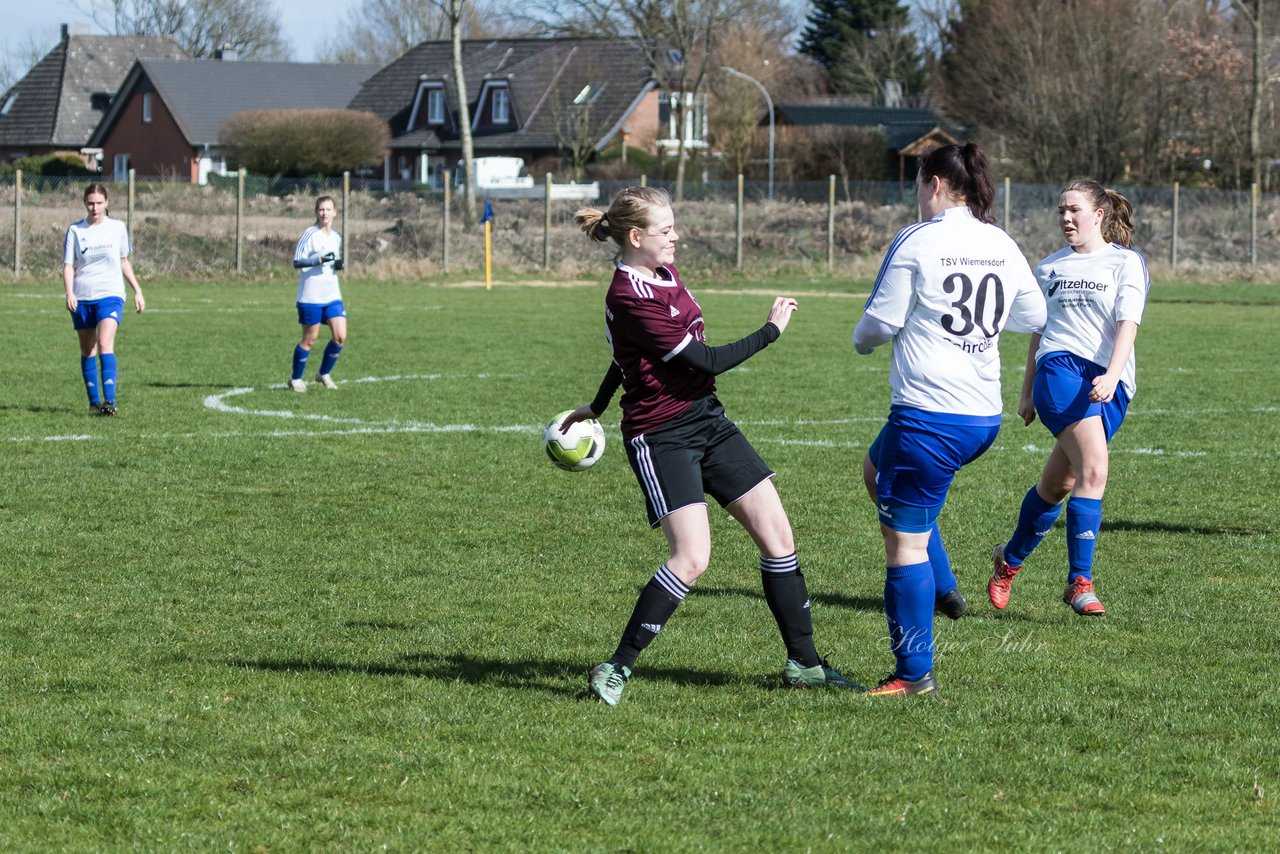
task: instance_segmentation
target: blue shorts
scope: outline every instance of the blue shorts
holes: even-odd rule
[[[1057,352],[1046,355],[1037,364],[1033,387],[1033,401],[1039,418],[1055,437],[1071,424],[1096,415],[1101,418],[1108,443],[1123,421],[1129,404],[1129,397],[1122,384],[1117,384],[1112,400],[1106,404],[1090,401],[1089,396],[1093,380],[1105,373],[1105,368],[1072,353]]]
[[[342,300],[337,300],[326,304],[296,303],[299,324],[306,326],[312,326],[327,323],[332,319],[346,317]]]
[[[124,314],[124,300],[120,297],[109,297],[90,301],[79,300],[75,311],[70,312],[74,329],[78,330],[89,329],[95,329],[101,321],[110,319],[115,321],[118,325],[122,322]]]
[[[877,472],[876,484],[877,508],[881,523],[893,530],[908,533],[921,533],[929,531],[943,506],[955,473],[987,450],[995,440],[1000,426],[1000,416],[967,416],[928,412],[911,408],[894,406],[891,411],[888,421],[869,449],[868,455]]]

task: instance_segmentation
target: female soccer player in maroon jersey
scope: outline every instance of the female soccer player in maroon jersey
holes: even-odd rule
[[[605,212],[590,207],[578,211],[574,220],[593,241],[613,241],[620,250],[605,302],[606,332],[614,356],[594,401],[567,416],[561,427],[600,415],[621,385],[622,432],[629,461],[644,494],[650,525],[664,531],[671,555],[642,590],[613,656],[589,672],[591,694],[609,705],[617,705],[639,653],[654,639],[709,563],[711,544],[706,497],[708,493],[747,529],[759,549],[763,589],[788,651],[783,680],[793,687],[832,686],[860,689],[826,664],[815,650],[807,589],[799,567],[790,522],[771,480],[774,474],[729,418],[715,395],[715,376],[732,368],[780,337],[797,305],[793,298],[777,297],[762,328],[733,343],[713,347],[706,345],[702,310],[682,282],[673,264],[678,241],[670,200],[663,190],[644,187],[622,189]]]

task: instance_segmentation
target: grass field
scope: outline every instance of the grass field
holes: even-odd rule
[[[55,284],[0,286],[5,368],[0,410],[0,733],[0,846],[7,850],[450,850],[1271,849],[1280,837],[1280,707],[1274,658],[1280,646],[1280,381],[1280,286],[1156,285],[1139,340],[1139,391],[1115,446],[1096,579],[1108,616],[1083,621],[1060,602],[1066,559],[1060,527],[1027,565],[1003,614],[984,602],[990,555],[1051,445],[1047,431],[1008,420],[994,449],[959,475],[941,524],[973,616],[937,624],[942,701],[875,701],[850,693],[784,691],[776,680],[784,655],[760,593],[755,551],[729,518],[713,512],[713,565],[646,656],[616,709],[584,699],[585,671],[611,652],[638,590],[666,555],[661,536],[644,526],[642,502],[618,440],[616,405],[605,418],[612,445],[595,470],[566,475],[543,459],[538,442],[544,420],[591,397],[607,361],[599,288],[347,283],[351,333],[334,392],[283,390],[296,330],[291,282],[245,285],[146,282],[149,310],[120,331],[120,417],[90,419],[79,382],[75,340]],[[800,292],[800,311],[783,340],[719,381],[727,409],[778,472],[812,593],[819,648],[846,674],[870,684],[892,669],[882,609],[882,545],[857,467],[887,410],[887,352],[856,358],[847,342],[868,284],[797,278],[782,285],[735,280],[695,282],[714,344],[754,330],[770,304],[754,287]],[[1012,412],[1027,339],[1005,336],[1006,399]]]

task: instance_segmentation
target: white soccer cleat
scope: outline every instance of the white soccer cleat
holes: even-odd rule
[[[336,383],[329,374],[317,374],[315,378],[316,382],[320,383],[323,387],[329,390],[336,390],[338,387]]]
[[[293,392],[302,393],[306,391],[306,383],[301,379],[290,379],[287,384],[287,388]]]

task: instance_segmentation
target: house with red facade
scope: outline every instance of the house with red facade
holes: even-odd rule
[[[26,157],[52,154],[81,155],[94,129],[112,104],[129,70],[139,58],[178,59],[188,54],[169,37],[84,35],[73,32],[64,24],[60,42],[0,97],[0,161],[9,162]],[[96,167],[96,159],[89,156],[86,165]]]
[[[193,183],[206,183],[209,174],[226,172],[226,157],[218,139],[221,127],[228,117],[243,111],[270,109],[344,109],[381,65],[239,61],[228,51],[216,59],[187,60],[139,59],[128,72],[115,99],[90,137],[88,146],[100,150],[104,175],[120,181],[132,168],[138,176],[175,178]]]
[[[527,163],[563,161],[568,150],[597,152],[624,138],[629,145],[655,151],[663,135],[662,100],[642,50],[628,41],[604,38],[519,38],[463,41],[462,58],[466,80],[465,95],[475,156],[522,157]],[[384,168],[384,179],[438,184],[442,170],[454,170],[461,157],[461,113],[452,62],[452,44],[446,40],[420,43],[368,79],[348,106],[378,115],[388,123],[392,136]]]

